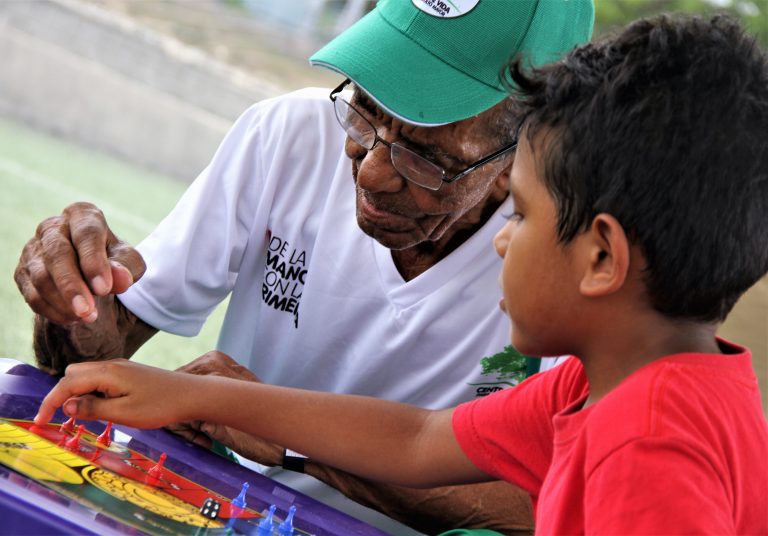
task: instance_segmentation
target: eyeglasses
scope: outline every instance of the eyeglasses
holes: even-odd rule
[[[368,151],[372,150],[378,142],[389,147],[392,165],[399,174],[409,181],[430,190],[439,190],[443,183],[451,183],[467,175],[475,170],[492,161],[515,150],[517,146],[516,141],[477,161],[462,171],[449,177],[444,168],[407,148],[398,142],[389,142],[380,137],[376,129],[371,122],[367,119],[352,105],[340,96],[340,92],[352,81],[347,79],[330,93],[330,98],[334,106],[335,115],[339,123],[349,137]]]

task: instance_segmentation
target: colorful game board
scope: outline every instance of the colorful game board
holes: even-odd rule
[[[40,401],[55,381],[32,367],[18,364],[0,377],[0,519],[12,520],[21,531],[26,527],[56,527],[65,532],[134,534],[192,534],[196,535],[237,534],[258,536],[285,535],[383,535],[380,531],[252,471],[189,443],[163,430],[139,430],[115,425],[111,433],[104,434],[105,422],[84,422],[79,434],[77,427],[61,427],[67,418],[58,412],[54,423],[38,428],[31,421]],[[9,526],[0,521],[0,534],[7,533]],[[216,515],[212,515],[205,505],[215,505]],[[18,520],[27,514],[29,526]]]
[[[0,463],[42,483],[51,489],[129,525],[153,527],[153,531],[161,533],[185,533],[191,527],[224,528],[231,519],[249,520],[262,517],[259,513],[247,508],[234,508],[230,500],[167,469],[156,479],[149,476],[148,472],[156,462],[113,441],[108,448],[96,442],[96,436],[88,432],[82,435],[79,445],[73,448],[66,448],[61,444],[73,437],[73,433],[59,431],[59,425],[53,424],[40,428],[28,421],[0,420]],[[222,506],[215,520],[199,514],[204,501],[211,497]],[[294,534],[308,534],[299,529]],[[254,522],[251,529],[259,528]]]

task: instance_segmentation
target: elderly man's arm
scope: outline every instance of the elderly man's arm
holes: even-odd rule
[[[530,498],[525,491],[504,482],[493,482],[456,486],[448,486],[426,489],[415,489],[373,482],[308,459],[305,463],[305,472],[339,491],[354,501],[381,512],[419,531],[432,534],[455,528],[488,528],[507,534],[531,533],[533,529],[533,513]],[[172,431],[206,448],[210,448],[214,439],[244,457],[269,466],[282,464],[283,448],[227,426],[199,421],[189,423],[180,423],[167,427]],[[253,373],[222,352],[211,350],[178,370],[197,375],[212,375],[250,381],[261,381]]]
[[[390,517],[421,532],[434,534],[456,528],[482,528],[495,530],[504,534],[532,534],[534,525],[532,505],[528,494],[521,489],[502,481],[422,489],[415,489],[372,482],[308,460],[305,464],[306,473],[337,489],[354,501],[381,512]]]
[[[139,347],[152,337],[158,330],[144,322],[126,308],[113,295],[97,297],[96,301],[99,312],[98,318],[92,323],[77,322],[69,324],[58,324],[39,314],[35,316],[33,345],[37,366],[52,375],[61,376],[69,363],[131,357]]]
[[[143,275],[146,266],[138,251],[115,235],[108,225],[102,212],[91,203],[73,203],[65,208],[59,216],[48,218],[39,224],[34,235],[23,248],[14,276],[19,291],[36,315],[34,345],[38,366],[51,374],[62,375],[68,363],[129,356],[156,332],[120,304],[115,295],[124,292]]]
[[[352,500],[382,513],[421,532],[433,534],[456,528],[483,528],[495,530],[505,534],[529,534],[533,532],[533,512],[529,495],[521,489],[501,481],[455,486],[447,486],[424,489],[416,489],[373,482],[311,460],[305,460],[305,473],[338,490]],[[281,465],[283,448],[229,427],[198,421],[170,426],[171,430],[204,447],[211,448],[213,438],[244,457],[269,466]]]

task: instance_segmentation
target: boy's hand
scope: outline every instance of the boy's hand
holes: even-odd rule
[[[186,419],[186,405],[195,399],[193,384],[198,379],[194,376],[180,374],[120,359],[106,361],[74,364],[67,367],[65,375],[44,399],[34,420],[36,425],[42,425],[50,421],[57,408],[61,407],[67,416],[87,420],[106,420],[143,428],[154,428]]]
[[[166,429],[202,447],[211,449],[212,440],[216,440],[238,454],[244,457],[264,465],[272,466],[281,464],[283,451],[282,447],[227,426],[209,422],[196,421],[169,424]],[[249,370],[238,363],[225,353],[215,350],[206,353],[193,361],[181,367],[176,371],[199,375],[211,375],[261,383],[260,379]]]

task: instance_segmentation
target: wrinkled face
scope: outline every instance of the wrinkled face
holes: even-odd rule
[[[556,212],[554,200],[538,175],[535,158],[528,140],[523,135],[520,140],[510,178],[510,196],[514,206],[506,215],[509,221],[495,237],[493,246],[504,261],[500,280],[503,296],[499,306],[510,318],[512,325],[512,344],[524,354],[542,356],[570,353],[566,326],[574,324],[574,316],[579,314],[575,306],[578,288],[578,270],[574,270],[570,248],[559,242],[556,235]]]
[[[352,160],[352,170],[356,186],[357,220],[362,230],[388,248],[396,250],[409,248],[427,241],[438,241],[447,231],[459,228],[464,224],[470,210],[484,205],[494,187],[495,180],[512,162],[512,155],[495,160],[453,183],[444,183],[438,191],[425,189],[404,179],[392,166],[389,148],[379,142],[370,152],[348,138],[345,147],[346,153]],[[406,124],[385,114],[365,95],[356,90],[352,103],[377,129],[379,136],[390,142],[398,142],[444,168],[449,177],[463,170],[473,163],[498,149],[496,139],[483,128],[483,122],[488,121],[488,111],[467,120],[439,127],[419,127]]]

